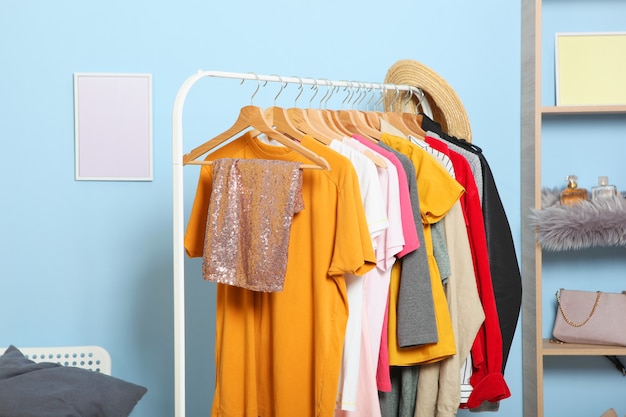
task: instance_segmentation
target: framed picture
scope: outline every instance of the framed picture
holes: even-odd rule
[[[577,105],[581,106],[596,105],[626,105],[626,32],[608,32],[606,33],[557,33],[555,38],[556,102],[557,106],[564,106]]]
[[[75,180],[142,181],[151,181],[153,177],[152,122],[152,74],[92,73],[74,73],[75,148]]]

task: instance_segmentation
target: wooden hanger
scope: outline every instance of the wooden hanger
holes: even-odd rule
[[[400,111],[397,112],[401,120],[395,119],[400,125],[399,129],[405,130],[405,135],[415,137],[413,138],[424,140],[426,133],[421,126],[421,120],[418,120],[417,114],[405,111],[408,107],[409,103],[411,103],[414,96],[413,90],[409,90],[406,101],[402,105]],[[416,105],[416,112],[419,107],[422,100],[418,96],[418,101]],[[394,109],[390,105],[390,109]]]
[[[325,136],[330,138],[339,140],[346,134],[336,126],[331,120],[329,115],[325,114],[326,111],[324,110],[312,108],[304,109],[308,117],[308,119],[316,130],[323,132]]]
[[[340,123],[353,134],[357,134],[375,143],[379,141],[381,137],[381,132],[371,127],[368,123],[363,112],[356,110],[351,109],[347,110],[340,110],[336,112]],[[387,163],[381,156],[368,149],[362,153],[367,157],[378,167],[387,168]],[[365,97],[366,93],[361,95],[354,102],[355,105],[359,105]],[[348,100],[349,104],[352,99],[353,94],[344,100],[343,105]],[[354,87],[361,89],[361,85],[355,85]]]
[[[354,134],[359,134],[363,136],[363,132],[359,131],[357,127],[358,124],[349,110],[343,109],[339,109],[341,110],[336,110],[334,116],[337,123],[346,132],[348,132],[346,136],[351,136]],[[348,94],[342,102],[341,105],[343,107],[348,107],[352,103],[352,99],[355,93],[355,87],[351,81],[347,84],[349,85],[344,88],[344,92],[345,91],[349,90]]]
[[[402,112],[402,118],[405,124],[409,130],[413,132],[412,136],[417,137],[421,139],[425,138],[427,134],[422,128],[421,123],[422,118],[418,114],[406,112]],[[408,98],[402,107],[405,108],[410,103],[414,95],[412,90],[410,90]],[[425,98],[422,92],[422,98],[418,98],[418,102],[416,105],[416,112],[419,107],[422,101]]]
[[[382,114],[383,113],[372,111],[364,111],[363,113],[368,124],[368,125],[374,129],[378,130],[380,133],[380,118]]]
[[[322,111],[331,117],[326,118],[335,128],[337,130],[347,136],[351,136],[357,133],[363,136],[374,137],[379,140],[380,136],[380,133],[372,130],[364,118],[361,113],[355,110],[339,110],[335,111]],[[361,86],[351,82],[344,90],[350,88],[350,92],[342,102],[342,107],[348,100],[348,105],[352,102],[352,98],[354,95],[354,88],[360,90]],[[361,94],[357,100],[353,100],[355,104],[360,104],[366,94]]]
[[[364,149],[363,154],[368,158],[378,167],[383,168],[387,168],[387,164],[385,160],[379,155],[368,149]]]
[[[354,117],[359,120],[367,126],[367,128],[372,129],[376,131],[378,136],[381,134],[380,129],[380,123],[378,114],[374,111],[369,110],[372,101],[374,97],[373,94],[364,106],[367,110],[356,110],[359,114]],[[367,85],[360,85],[364,91],[363,97],[356,103],[360,107],[367,94],[375,90]],[[376,137],[377,140],[380,140],[380,137]]]
[[[310,120],[304,109],[295,107],[287,109],[287,114],[290,120],[297,129],[302,132],[311,136],[321,142],[328,145],[334,138],[334,134],[326,131],[321,128],[315,123]]]
[[[401,132],[407,137],[411,136],[422,139],[426,136],[421,127],[417,128],[410,121],[411,116],[409,113],[405,113],[401,111],[394,111],[394,107],[393,105],[400,96],[398,89],[396,87],[396,95],[389,105],[389,111],[383,113],[382,118],[385,120]],[[412,91],[409,99],[412,97]],[[410,123],[411,127],[408,127]]]
[[[337,120],[335,115],[332,114],[329,110],[321,109],[322,105],[326,103],[330,98],[335,90],[335,88],[329,88],[324,96],[320,99],[319,108],[314,108],[312,104],[315,97],[318,91],[318,85],[316,81],[313,87],[315,89],[315,93],[309,101],[309,107],[305,111],[310,121],[317,130],[320,130],[328,137],[339,140],[345,135],[349,134],[349,131],[344,128]],[[328,142],[327,145],[331,142]]]
[[[382,113],[381,117],[390,124],[401,132],[407,137],[414,134],[413,133],[404,122],[401,113],[397,113],[392,111]]]
[[[366,118],[364,113],[356,110],[341,110],[338,111],[340,119],[344,125],[350,127],[362,136],[373,139],[377,142],[381,139],[381,131],[371,127]]]
[[[297,128],[292,122],[287,113],[286,109],[275,106],[265,109],[265,116],[269,123],[278,131],[298,141],[302,140],[304,133]]]
[[[328,145],[335,138],[335,134],[324,122],[319,119],[311,120],[308,113],[303,109],[297,106],[297,101],[303,90],[303,83],[301,83],[299,88],[300,90],[294,101],[294,107],[287,109],[287,117],[298,130],[311,136],[321,142]],[[309,102],[311,102],[317,93],[317,83],[315,86],[315,93]]]
[[[287,84],[283,82],[282,78],[278,75],[276,75],[280,81],[280,89],[274,99],[274,105],[265,110],[265,116],[269,123],[278,131],[298,141],[302,140],[304,133],[297,128],[291,121],[285,109],[276,105],[276,103],[283,90]]]
[[[337,111],[333,110],[322,110],[322,114],[329,125],[337,132],[343,136],[352,136],[355,132],[348,127],[343,124],[340,119]]]
[[[309,109],[306,110],[312,119],[321,118],[320,122],[330,129],[334,133],[333,137],[338,139],[344,136],[351,136],[353,133],[342,124],[339,119],[336,111],[327,109],[327,103],[338,88],[337,86],[332,86],[332,88],[328,88],[326,94],[320,100],[319,109],[312,108],[310,103]],[[331,87],[330,80],[328,87]]]
[[[402,118],[404,123],[407,127],[412,133],[411,137],[412,136],[423,139],[428,135],[423,129],[421,125],[421,120],[419,115],[414,114],[404,112],[406,113],[402,113]]]
[[[299,153],[312,161],[316,165],[309,165],[303,164],[300,168],[315,169],[322,169],[331,170],[330,165],[324,158],[295,141],[276,131],[266,119],[263,110],[257,106],[249,105],[241,108],[238,118],[231,128],[202,144],[183,156],[183,164],[201,164],[199,165],[211,164],[211,161],[196,161],[197,158],[213,149],[238,134],[249,128],[255,129],[280,143],[285,146]]]
[[[370,126],[376,130],[381,131],[381,126],[380,119],[383,118],[384,112],[373,110],[368,110],[364,112],[367,121]],[[383,99],[383,94],[381,93],[379,98],[373,105],[374,109],[382,105]],[[370,103],[369,101],[366,106],[369,109]]]

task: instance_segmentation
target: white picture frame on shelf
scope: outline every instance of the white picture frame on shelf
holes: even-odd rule
[[[79,73],[74,73],[75,159],[75,180],[128,181],[152,181],[153,177],[152,99],[152,75],[143,73]]]
[[[555,33],[555,44],[556,102],[557,106],[593,106],[626,105],[626,32],[598,32],[596,33]]]

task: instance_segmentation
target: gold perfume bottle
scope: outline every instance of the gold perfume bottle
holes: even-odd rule
[[[565,179],[568,183],[566,188],[561,192],[560,199],[562,205],[567,205],[569,206],[581,203],[583,201],[588,200],[588,191],[584,188],[579,188],[577,183],[578,177],[575,175],[568,175]]]

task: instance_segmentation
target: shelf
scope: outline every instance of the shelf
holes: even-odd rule
[[[618,346],[595,345],[585,344],[577,344],[565,343],[561,344],[557,343],[551,343],[549,339],[543,339],[543,356],[600,356],[609,355],[626,356],[626,347]]]
[[[542,106],[541,111],[542,115],[552,115],[581,114],[626,114],[626,105],[606,105],[602,106]]]

